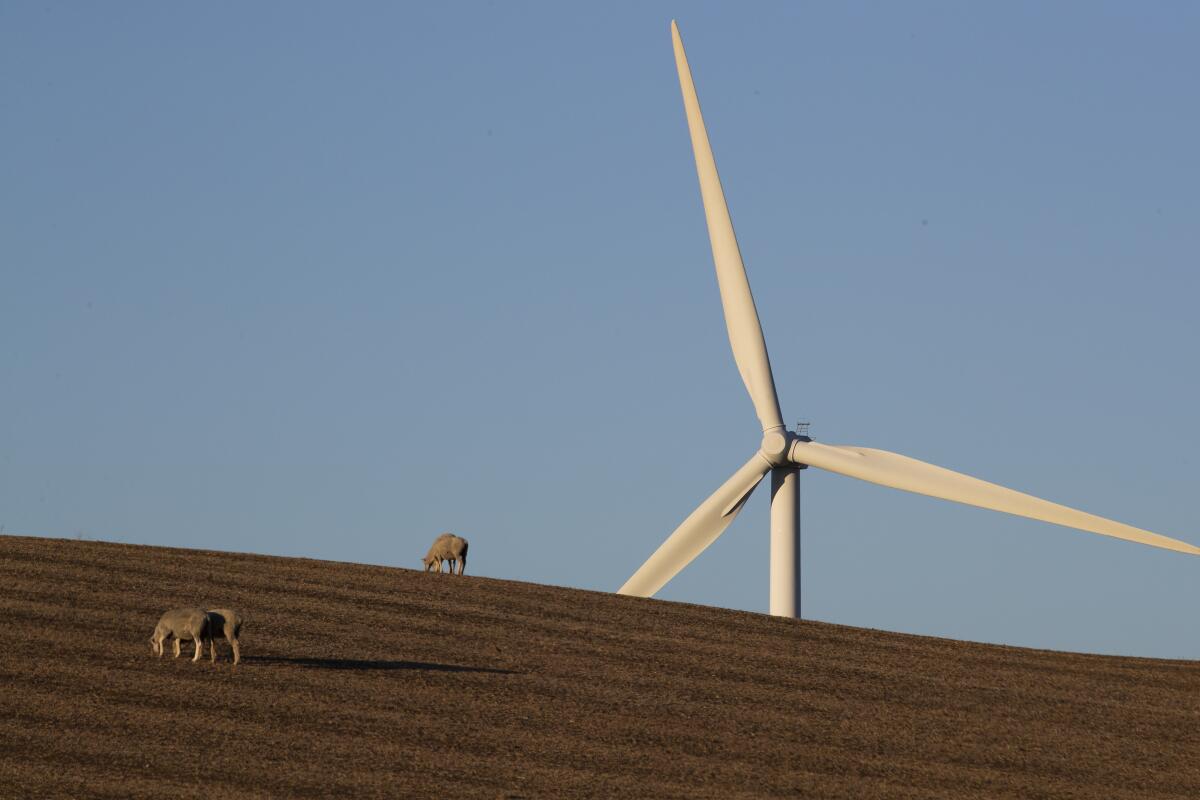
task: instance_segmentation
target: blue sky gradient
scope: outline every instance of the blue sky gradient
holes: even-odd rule
[[[668,20],[678,17],[767,339],[786,421],[811,420],[815,439],[888,449],[1194,543],[1200,543],[1200,384],[1195,367],[1200,287],[1200,113],[1193,84],[1200,71],[1200,7],[1189,3],[763,4],[210,4],[199,10],[154,4],[0,3],[0,518],[3,532],[233,550],[416,567],[432,536],[449,528],[472,540],[472,573],[612,591],[758,446],[758,423],[729,353],[671,50]],[[902,493],[810,469],[803,476],[803,615],[830,622],[1026,646],[1200,659],[1200,559]],[[767,601],[767,493],[762,486],[729,531],[659,595],[664,598],[763,612]]]

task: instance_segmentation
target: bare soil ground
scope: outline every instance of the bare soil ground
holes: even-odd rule
[[[889,633],[523,583],[342,563],[89,542],[0,536],[0,797],[200,797],[849,798],[1195,798],[1200,797],[1200,663],[1123,658],[1020,649]],[[181,605],[234,607],[246,615],[241,664],[233,668],[226,645],[217,664],[151,656],[148,638],[161,611]]]

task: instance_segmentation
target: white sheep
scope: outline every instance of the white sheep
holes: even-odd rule
[[[457,574],[462,575],[465,570],[468,542],[463,538],[447,532],[438,536],[433,543],[426,556],[422,560],[426,571],[435,571],[440,573],[444,562],[448,562],[450,574],[454,574],[457,565]]]
[[[230,609],[211,609],[207,611],[210,651],[210,660],[215,663],[216,655],[216,639],[223,638],[229,642],[232,648],[234,665],[238,664],[240,660],[239,638],[243,623],[242,618],[234,611]]]
[[[210,638],[209,629],[209,618],[205,611],[195,608],[179,608],[166,611],[158,622],[150,639],[153,654],[162,657],[165,639],[174,639],[174,657],[179,658],[182,640],[192,640],[195,644],[194,662],[199,660],[203,649],[203,643]]]

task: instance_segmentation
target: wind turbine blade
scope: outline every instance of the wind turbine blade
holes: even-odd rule
[[[619,594],[647,597],[652,596],[723,533],[739,512],[754,489],[771,468],[769,463],[757,453],[692,513],[619,590]]]
[[[736,364],[754,405],[764,431],[783,426],[777,395],[764,338],[703,120],[697,96],[676,22],[671,25],[675,57],[698,174],[728,334]]]
[[[796,441],[791,452],[790,460],[885,486],[1047,522],[1067,527],[1185,553],[1200,555],[1200,548],[1175,539],[1110,520],[917,460],[886,451],[850,446],[835,446],[812,442]]]

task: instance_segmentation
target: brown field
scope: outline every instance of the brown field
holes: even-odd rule
[[[1124,658],[1030,650],[921,637],[477,577],[460,578],[366,565],[89,542],[0,536],[0,797],[207,797],[846,798],[905,797],[1200,798],[1200,663]],[[216,665],[151,656],[148,638],[161,611],[178,605],[231,606],[245,614],[241,666],[232,667],[227,645]]]

